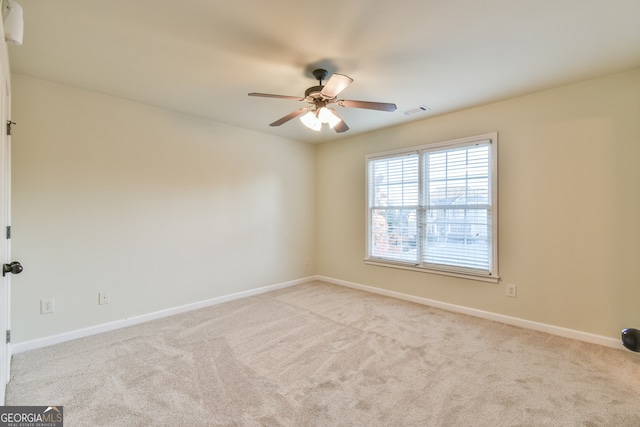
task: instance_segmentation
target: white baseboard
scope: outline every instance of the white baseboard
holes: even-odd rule
[[[529,329],[567,338],[618,349],[624,349],[621,340],[576,330],[556,326],[513,317],[466,307],[442,302],[425,298],[365,285],[332,278],[323,276],[316,276],[315,279],[338,285],[391,297],[443,309],[449,311],[463,314]]]
[[[16,354],[27,351],[49,346],[76,339],[118,329],[154,320],[226,302],[256,295],[300,284],[317,279],[313,276],[282,283],[249,290],[205,300],[155,312],[114,321],[34,340],[15,343],[11,343],[11,354]]]
[[[300,284],[314,280],[318,280],[359,290],[430,306],[454,312],[547,333],[567,338],[618,349],[624,349],[620,340],[590,333],[527,320],[443,302],[347,281],[317,275],[291,281],[227,295],[151,313],[132,317],[38,339],[11,344],[11,353],[16,354],[84,337],[114,330],[218,304]]]

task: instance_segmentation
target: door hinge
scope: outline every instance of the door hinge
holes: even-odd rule
[[[10,343],[11,341],[11,332],[12,331],[8,330],[6,332],[6,343]]]
[[[14,125],[17,123],[10,121],[12,120],[7,120],[7,124],[6,133],[7,135],[11,135],[11,131],[12,125]]]
[[[7,226],[6,229],[6,239],[11,239],[11,226]]]

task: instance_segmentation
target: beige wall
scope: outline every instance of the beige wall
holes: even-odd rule
[[[20,342],[312,275],[321,275],[525,319],[616,338],[623,327],[640,326],[640,166],[640,70],[636,70],[315,146],[244,130],[185,115],[19,75],[13,75],[13,118],[18,124],[13,135],[13,255],[25,265],[25,272],[13,278],[12,317],[14,342]],[[365,265],[365,225],[364,162],[365,154],[495,131],[499,133],[500,284],[495,284]],[[39,300],[54,296],[56,313],[39,315]],[[105,306],[97,306],[98,290],[110,290],[112,303]],[[518,285],[518,298],[505,297],[505,283]]]
[[[13,258],[22,262],[25,272],[13,278],[12,313],[13,342],[21,342],[220,296],[309,276],[315,273],[315,147],[119,99],[23,76],[13,75],[13,120],[18,123],[13,135]],[[55,314],[39,315],[39,299],[55,297]],[[100,307],[97,303],[99,290],[110,291],[111,303]],[[303,265],[305,257],[310,258],[310,266]]]
[[[318,274],[334,278],[524,319],[616,338],[623,327],[640,327],[640,135],[640,69],[629,72],[576,84],[325,144],[318,146],[318,193],[317,198]],[[499,132],[499,262],[501,283],[493,284],[430,274],[365,265],[365,154],[485,133]],[[505,297],[505,284],[517,284],[517,299]]]

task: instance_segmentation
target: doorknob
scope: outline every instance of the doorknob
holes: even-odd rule
[[[4,264],[3,267],[3,276],[4,276],[8,273],[17,274],[21,273],[23,270],[23,268],[19,262],[15,261],[8,264]]]

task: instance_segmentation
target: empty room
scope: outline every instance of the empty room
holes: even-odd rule
[[[27,411],[69,426],[640,426],[640,2],[635,0],[335,1],[184,0],[82,1],[2,0],[2,116],[6,124],[0,151],[0,184],[3,272],[0,321],[8,337],[0,354],[3,411],[0,424]]]

